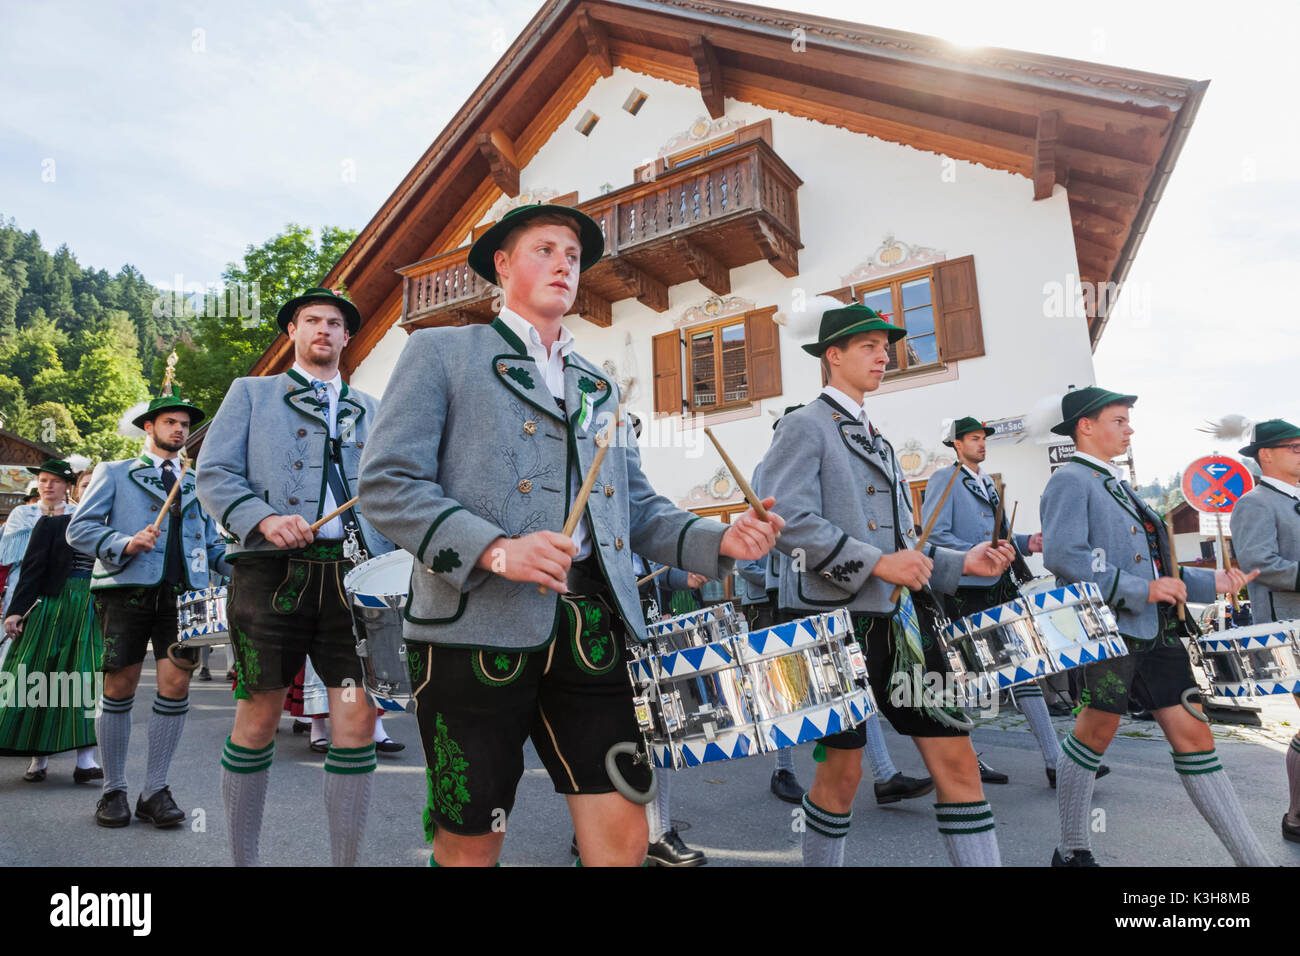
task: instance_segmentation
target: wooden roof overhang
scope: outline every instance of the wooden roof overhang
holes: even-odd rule
[[[1024,176],[1035,198],[1045,198],[1058,183],[1067,189],[1081,280],[1099,285],[1123,282],[1185,139],[1208,83],[992,47],[965,49],[931,37],[737,3],[690,0],[551,0],[545,4],[369,222],[324,281],[328,285],[345,284],[367,321],[344,354],[344,372],[351,372],[402,315],[403,268],[456,249],[501,195],[517,195],[519,173],[597,80],[619,67],[700,89],[703,107],[716,118],[728,97]],[[283,336],[254,365],[250,374],[274,374],[292,361]],[[1107,321],[1100,308],[1087,318],[1094,349]]]

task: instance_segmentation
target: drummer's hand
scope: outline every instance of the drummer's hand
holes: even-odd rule
[[[291,514],[289,515],[271,515],[265,518],[256,526],[256,530],[268,541],[278,548],[285,549],[305,547],[313,541],[314,535],[308,522],[301,515]]]
[[[152,551],[160,534],[160,529],[150,525],[137,532],[128,543],[124,550],[124,554],[129,556],[142,552]]]
[[[22,616],[15,614],[5,618],[3,627],[5,637],[14,638],[21,634],[23,626]]]
[[[775,536],[785,525],[784,519],[770,510],[775,503],[775,498],[768,498],[761,501],[768,516],[767,520],[760,519],[751,507],[745,513],[728,525],[724,533],[719,550],[720,555],[741,560],[757,560],[767,554],[775,545]]]
[[[980,577],[1000,577],[1013,561],[1015,556],[1014,546],[1005,540],[1001,540],[995,549],[989,541],[980,542],[965,553],[962,574]]]
[[[933,560],[920,551],[908,549],[883,555],[872,569],[871,574],[891,584],[901,585],[913,590],[920,590],[928,581],[933,569]]]
[[[1170,577],[1161,577],[1149,582],[1147,603],[1185,603],[1187,594],[1185,585],[1181,579]]]
[[[567,593],[567,575],[577,551],[577,545],[572,538],[558,532],[543,530],[516,538],[498,537],[486,548],[476,563],[477,567],[492,571],[512,581],[537,583],[559,593]]]
[[[1042,533],[1038,532],[1031,535],[1028,542],[1028,549],[1030,553],[1040,553],[1043,551],[1042,540]]]
[[[692,590],[697,589],[703,585],[709,579],[702,575],[690,571],[687,576],[687,587]]]
[[[1215,587],[1217,593],[1226,594],[1237,594],[1249,582],[1259,575],[1259,569],[1246,574],[1237,568],[1232,568],[1225,571],[1215,571]]]

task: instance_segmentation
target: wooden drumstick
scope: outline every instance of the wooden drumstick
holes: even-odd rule
[[[1018,508],[1018,499],[1013,504],[1013,512],[1008,526],[1007,539],[1010,542],[1014,543],[1013,532],[1016,515]]]
[[[958,467],[954,471],[934,510],[925,525],[917,542],[916,550],[921,550],[924,546],[935,522],[955,484],[962,468]],[[897,602],[902,592],[904,586],[900,584],[895,586],[890,598],[890,604]]]
[[[669,570],[669,566],[664,566],[658,570],[642,578],[638,579],[636,583],[638,588],[663,573]]]
[[[710,427],[705,426],[704,432],[710,439],[732,475],[745,498],[760,519],[766,521],[768,520],[768,513],[752,488],[713,434]],[[776,537],[780,537],[781,533],[777,532]]]
[[[1176,557],[1174,553],[1174,529],[1171,517],[1167,513],[1165,519],[1165,523],[1171,562],[1176,566]],[[1186,617],[1186,608],[1184,602],[1178,601],[1176,604],[1176,610],[1179,621],[1185,621]],[[1177,576],[1175,572],[1170,576]]]
[[[168,512],[174,501],[176,496],[180,491],[183,478],[186,472],[186,462],[181,458],[180,473],[166,499],[157,517],[151,525],[155,530],[159,529],[162,521],[164,517]]]
[[[999,500],[995,515],[994,529],[992,535],[992,544],[996,547],[999,541],[999,535],[1000,527],[1004,514],[1004,487],[1001,481],[997,480],[995,483],[997,493]]]
[[[360,496],[355,496],[331,512],[310,525],[310,529],[314,534],[327,523],[358,503]]]

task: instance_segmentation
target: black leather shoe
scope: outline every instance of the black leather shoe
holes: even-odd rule
[[[669,830],[660,840],[648,847],[647,862],[652,866],[675,867],[693,867],[707,864],[707,859],[703,851],[691,849],[684,844],[675,828]]]
[[[131,813],[126,791],[118,789],[104,793],[97,804],[95,819],[98,825],[110,828],[118,828],[127,826],[131,819]]]
[[[1089,850],[1076,850],[1068,860],[1063,859],[1058,848],[1054,851],[1051,867],[1100,867]]]
[[[1285,840],[1292,842],[1300,843],[1300,825],[1293,825],[1288,822],[1286,813],[1282,820],[1282,835]]]
[[[770,786],[771,792],[784,802],[795,804],[801,804],[805,790],[791,771],[781,769],[774,772],[771,779]]]
[[[1130,713],[1129,717],[1136,721],[1144,721],[1151,722],[1155,720],[1150,710],[1144,709]]]
[[[74,783],[79,784],[86,783],[93,780],[99,780],[103,779],[104,775],[102,768],[98,767],[85,768],[75,767],[73,777]]]
[[[376,743],[376,751],[384,753],[394,753],[399,752],[405,749],[405,744],[393,741],[390,737],[384,740]]]
[[[1073,715],[1073,708],[1059,700],[1047,705],[1048,711],[1051,716],[1062,717],[1068,717]]]
[[[199,681],[211,681],[212,677],[208,667],[205,666],[200,668],[197,677]]]
[[[1006,784],[1010,781],[1008,775],[997,771],[985,764],[978,755],[977,760],[979,768],[981,781],[988,784]]]
[[[292,734],[297,735],[310,732],[311,727],[311,721],[301,721],[294,719],[292,726]]]
[[[914,778],[899,772],[886,782],[874,784],[875,797],[877,804],[882,805],[922,796],[934,791],[935,785],[931,777],[919,778]]]
[[[139,818],[149,821],[157,828],[176,826],[185,820],[187,814],[177,806],[168,787],[164,787],[145,801],[142,794],[138,799],[135,814]]]
[[[27,782],[41,782],[45,780],[47,775],[47,768],[42,768],[37,770],[29,770],[24,773],[22,779]]]

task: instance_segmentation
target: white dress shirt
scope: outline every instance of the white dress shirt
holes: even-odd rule
[[[822,393],[828,396],[847,411],[854,415],[863,425],[870,435],[870,428],[864,403],[856,402],[836,387],[827,385],[822,388]]]
[[[295,361],[293,368],[295,372],[309,382],[324,381],[327,387],[328,403],[328,417],[329,438],[337,438],[337,408],[342,386],[341,374],[336,371],[335,376],[329,381],[319,379]],[[316,537],[331,539],[343,538],[344,530],[342,517],[335,517],[316,531]],[[327,514],[333,511],[339,503],[335,501],[328,481],[326,480],[321,515]]]
[[[563,400],[565,393],[565,358],[574,348],[575,338],[567,328],[561,325],[559,335],[549,351],[542,344],[539,332],[534,325],[507,307],[502,307],[498,316],[524,343],[527,353],[536,363],[549,391],[553,397]],[[590,533],[585,510],[574,532],[573,539],[578,547],[574,562],[583,560],[591,555]],[[571,508],[582,482],[576,459],[570,469]],[[577,409],[566,409],[566,415],[572,415]]]

